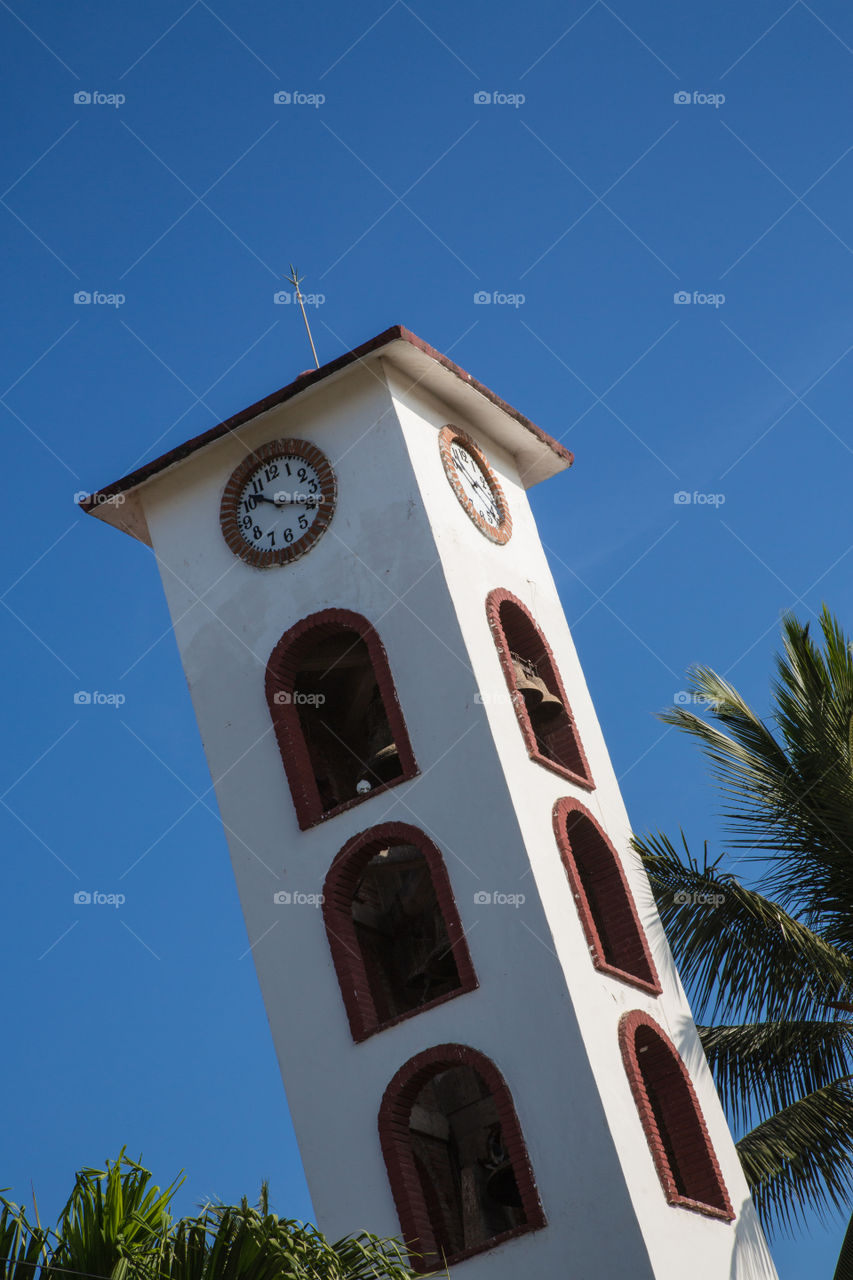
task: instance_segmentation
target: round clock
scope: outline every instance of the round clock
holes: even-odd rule
[[[316,446],[298,439],[282,439],[263,445],[249,455],[235,470],[225,486],[220,511],[221,526],[226,541],[234,553],[253,566],[263,568],[290,563],[309,550],[328,527],[334,511],[336,496],[336,479],[327,458]]]
[[[480,448],[468,434],[448,424],[441,431],[439,437],[440,452],[445,471],[458,500],[472,521],[484,535],[497,544],[505,544],[511,536],[512,523],[508,505],[500,485]]]

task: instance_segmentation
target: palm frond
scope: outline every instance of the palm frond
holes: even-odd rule
[[[836,1265],[833,1280],[853,1280],[853,1217],[851,1215]]]
[[[660,833],[631,841],[646,868],[676,963],[702,1018],[750,1021],[811,1020],[819,1017],[834,1002],[853,998],[853,961],[761,893],[743,886],[731,875],[719,871],[716,864],[699,866],[682,834],[683,856],[668,837]]]
[[[790,1021],[759,1022],[736,1025],[717,1025],[697,1028],[710,1067],[725,1109],[735,1127],[742,1128],[768,1118],[803,1097],[850,1075],[853,1044],[853,1024],[845,1021]]]
[[[152,1184],[152,1173],[126,1156],[124,1147],[115,1162],[107,1162],[105,1169],[84,1168],[77,1174],[73,1191],[60,1216],[57,1233],[57,1242],[42,1280],[62,1280],[67,1270],[124,1280],[131,1274],[138,1275],[154,1264],[164,1235],[172,1225],[168,1206],[183,1179],[180,1175],[165,1191]]]
[[[23,1209],[1,1198],[2,1208],[0,1212],[0,1280],[34,1280],[41,1265],[49,1254],[49,1232],[39,1227],[31,1227]]]
[[[853,922],[848,906],[853,898],[853,765],[850,752],[853,733],[853,660],[849,642],[838,624],[824,608],[821,620],[825,651],[818,650],[810,638],[808,626],[787,615],[783,621],[784,652],[778,656],[774,695],[780,742],[729,682],[705,666],[691,667],[689,687],[707,704],[714,724],[679,706],[663,712],[660,719],[689,733],[702,747],[724,797],[724,813],[733,846],[773,854],[767,890],[837,945],[853,949]]]
[[[779,1224],[788,1231],[814,1213],[822,1220],[849,1207],[853,1190],[853,1092],[849,1082],[836,1082],[799,1100],[754,1128],[736,1144],[759,1216],[768,1232]]]

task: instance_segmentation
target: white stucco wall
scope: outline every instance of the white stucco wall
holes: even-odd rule
[[[551,830],[552,802],[574,788],[528,759],[509,700],[474,695],[506,692],[483,606],[489,589],[505,586],[528,604],[554,648],[598,789],[578,793],[622,850],[630,827],[527,501],[510,458],[479,437],[510,501],[515,532],[507,547],[494,547],[469,522],[444,478],[435,437],[449,415],[422,390],[405,391],[393,369],[377,359],[264,416],[150,481],[140,492],[224,822],[250,940],[319,1226],[334,1238],[361,1227],[394,1235],[400,1230],[379,1146],[376,1118],[385,1085],[410,1055],[445,1040],[467,1043],[495,1060],[512,1090],[549,1226],[459,1265],[470,1279],[510,1280],[522,1267],[598,1280],[616,1277],[711,1280],[774,1276],[746,1197],[742,1175],[642,873],[625,859],[666,991],[657,1001],[593,970]],[[334,854],[355,832],[391,819],[420,825],[443,851],[480,988],[353,1045],[319,910],[307,905],[276,906],[276,890],[318,894]],[[302,617],[328,606],[354,609],[374,624],[386,648],[421,776],[304,832],[299,830],[263,693],[266,662],[281,633]],[[739,1219],[732,1227],[665,1204],[617,1050],[616,1022],[626,1008],[647,1008],[677,1042],[691,1071]],[[247,448],[284,436],[306,437],[326,452],[338,476],[338,506],[330,527],[309,554],[286,568],[258,571],[233,556],[221,535],[218,516],[222,488]],[[526,894],[523,907],[477,905],[479,890]]]

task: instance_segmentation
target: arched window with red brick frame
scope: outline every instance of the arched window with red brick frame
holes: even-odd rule
[[[477,982],[441,852],[421,830],[404,823],[385,823],[355,835],[337,854],[327,875],[323,891],[323,909],[327,935],[354,1040],[361,1041],[377,1031],[476,988]]]
[[[415,776],[417,769],[384,648],[375,630],[363,616],[347,610],[330,608],[303,619],[282,636],[268,661],[266,677],[266,697],[301,829],[305,829],[385,789]]]
[[[546,1224],[512,1097],[500,1071],[486,1056],[464,1045],[445,1044],[422,1051],[403,1066],[385,1090],[379,1117],[380,1139],[404,1239],[416,1270],[423,1272],[440,1269]]]
[[[593,964],[601,971],[656,995],[660,994],[661,988],[648,944],[621,861],[615,848],[595,819],[576,798],[561,798],[553,807],[553,823],[556,840],[585,934]]]
[[[694,1088],[686,1067],[671,1040],[652,1018],[638,1010],[623,1015],[619,1025],[620,1047],[626,1072],[654,1163],[668,1203],[730,1222],[735,1216]]]
[[[586,789],[592,789],[594,785],[563,683],[550,646],[526,606],[515,596],[503,589],[494,589],[487,598],[487,616],[519,724],[530,758]]]

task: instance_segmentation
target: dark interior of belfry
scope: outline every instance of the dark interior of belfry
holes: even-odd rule
[[[412,1107],[409,1124],[414,1159],[435,1238],[437,1260],[477,1247],[494,1237],[525,1223],[525,1214],[509,1155],[506,1151],[496,1103],[480,1075],[468,1065],[443,1070],[422,1087]]]
[[[349,630],[335,633],[311,645],[300,657],[294,685],[294,696],[323,810],[327,811],[400,777],[403,771],[398,751],[366,643],[360,636]]]

